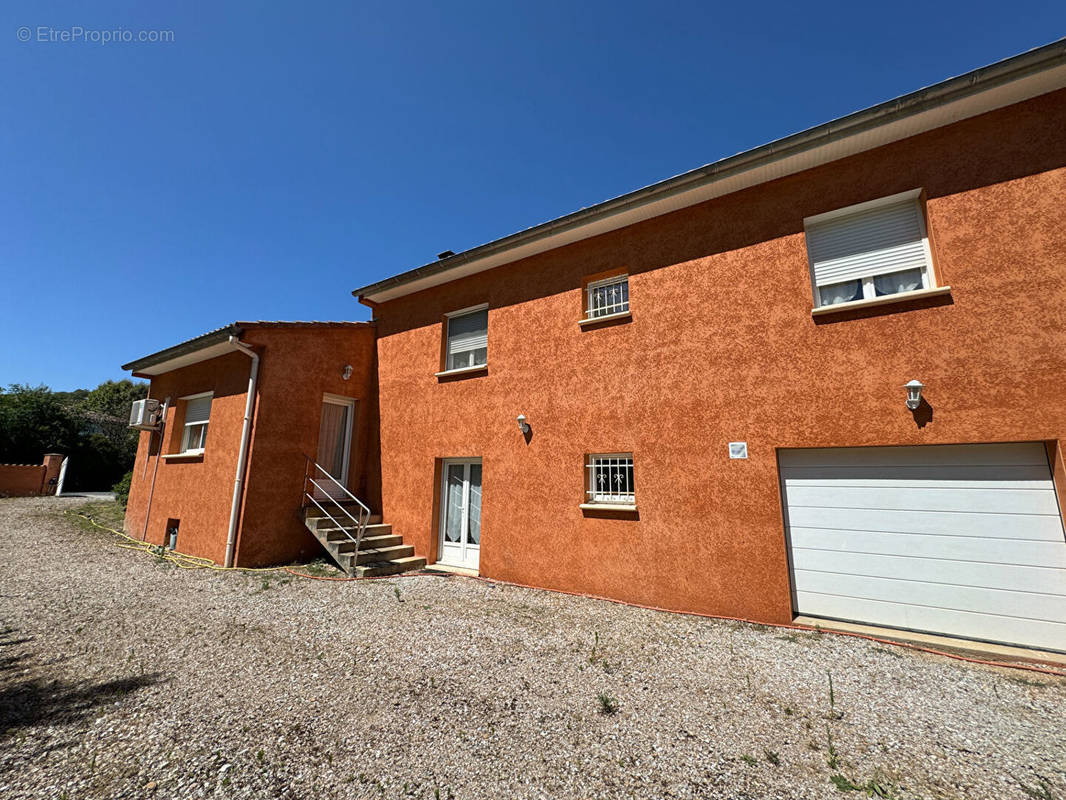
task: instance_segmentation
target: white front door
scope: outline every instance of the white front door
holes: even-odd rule
[[[479,565],[479,551],[481,532],[482,463],[480,459],[446,459],[443,465],[441,502],[440,543],[438,560],[441,564],[477,570]]]
[[[316,462],[342,485],[347,488],[350,449],[355,400],[335,395],[325,395],[323,400]],[[328,496],[337,499],[344,499],[346,495],[337,484],[317,470],[311,477],[320,485],[315,490],[315,496],[320,498]]]
[[[1066,651],[1066,540],[1044,442],[793,450],[781,451],[780,458],[796,610],[802,614],[930,632],[995,642]]]

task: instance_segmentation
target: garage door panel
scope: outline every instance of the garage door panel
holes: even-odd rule
[[[1005,590],[996,590],[922,582],[915,580],[898,580],[796,570],[804,591],[850,598],[897,602],[905,599],[907,605],[990,614],[1055,622],[1066,619],[1066,597]]]
[[[1054,650],[1066,650],[1066,624],[993,615],[910,606],[900,603],[805,593],[800,593],[796,601],[812,615],[845,620],[872,621],[876,624],[921,631],[928,631],[989,641],[1023,643],[1029,646]]]
[[[1058,509],[1055,493],[1050,486],[1045,489],[1000,489],[992,492],[986,489],[929,487],[909,488],[826,486],[794,486],[788,481],[789,505],[845,508],[947,512],[963,511],[972,513],[1025,514],[1057,515]]]
[[[1011,488],[1052,490],[1046,465],[1016,465],[993,467],[981,465],[948,465],[909,466],[857,466],[839,467],[827,466],[789,467],[788,486],[879,487],[894,487],[899,488],[927,486],[931,481],[940,487],[990,489]]]
[[[1038,443],[833,449],[782,451],[779,458],[796,606],[799,613],[1066,651],[1066,541],[1044,444]]]
[[[794,526],[791,532],[792,543],[795,548],[946,559],[961,561],[992,561],[999,563],[1066,569],[1066,547],[1055,541],[1035,541],[1003,539],[994,540],[965,536],[938,536],[920,535],[907,532],[893,533],[810,528],[798,528]]]
[[[940,559],[800,549],[793,548],[793,563],[796,571],[807,570],[871,577],[889,578],[998,589],[1013,589],[1024,587],[1027,591],[1066,595],[1066,571],[1057,569],[981,562],[964,562]]]
[[[789,505],[787,512],[790,526],[943,535],[952,535],[1010,539],[1035,539],[1062,543],[1064,538],[1062,525],[1058,517],[1047,515],[1016,516],[981,513],[958,512],[950,514],[931,514],[915,511],[890,511],[882,510],[816,507],[794,507]]]
[[[834,466],[913,466],[924,467],[943,464],[1001,466],[1018,465],[1047,466],[1046,450],[1041,443],[1024,443],[948,445],[901,447],[814,448],[782,451],[782,464],[786,458],[790,467],[815,466],[819,467]]]

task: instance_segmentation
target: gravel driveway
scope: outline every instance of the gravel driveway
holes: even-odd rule
[[[674,615],[462,578],[421,577],[353,583],[310,581],[276,573],[190,572],[118,546],[114,537],[81,529],[56,514],[84,500],[0,499],[0,797],[6,798],[420,798],[814,798],[878,796],[900,798],[1066,798],[1066,680],[957,662],[857,640]]]

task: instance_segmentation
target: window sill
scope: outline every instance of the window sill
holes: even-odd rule
[[[204,451],[200,451],[165,454],[161,455],[163,459],[169,461],[183,461],[202,460],[204,455]]]
[[[488,373],[488,364],[470,367],[466,367],[442,371],[435,373],[435,377],[439,379],[446,379],[454,377],[469,376]]]
[[[849,311],[905,302],[917,299],[928,298],[950,294],[951,286],[943,286],[916,290],[908,292],[904,292],[871,299],[866,299],[813,308],[810,314],[815,317]]]
[[[578,324],[583,327],[596,325],[602,323],[627,320],[632,319],[631,310],[597,317],[587,317],[580,320]]]
[[[580,509],[586,511],[602,511],[625,512],[636,512],[639,508],[634,504],[621,504],[599,503],[583,503],[579,505]]]

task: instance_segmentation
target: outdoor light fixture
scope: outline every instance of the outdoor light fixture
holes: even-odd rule
[[[342,371],[342,380],[349,380],[352,374],[353,369],[351,365],[347,363],[344,367]]]
[[[520,429],[523,435],[528,435],[531,429],[526,417],[524,414],[519,414],[517,418],[517,422]]]
[[[924,386],[919,380],[910,380],[904,387],[907,391],[906,406],[912,411],[917,409],[920,405],[922,401],[922,391]]]

